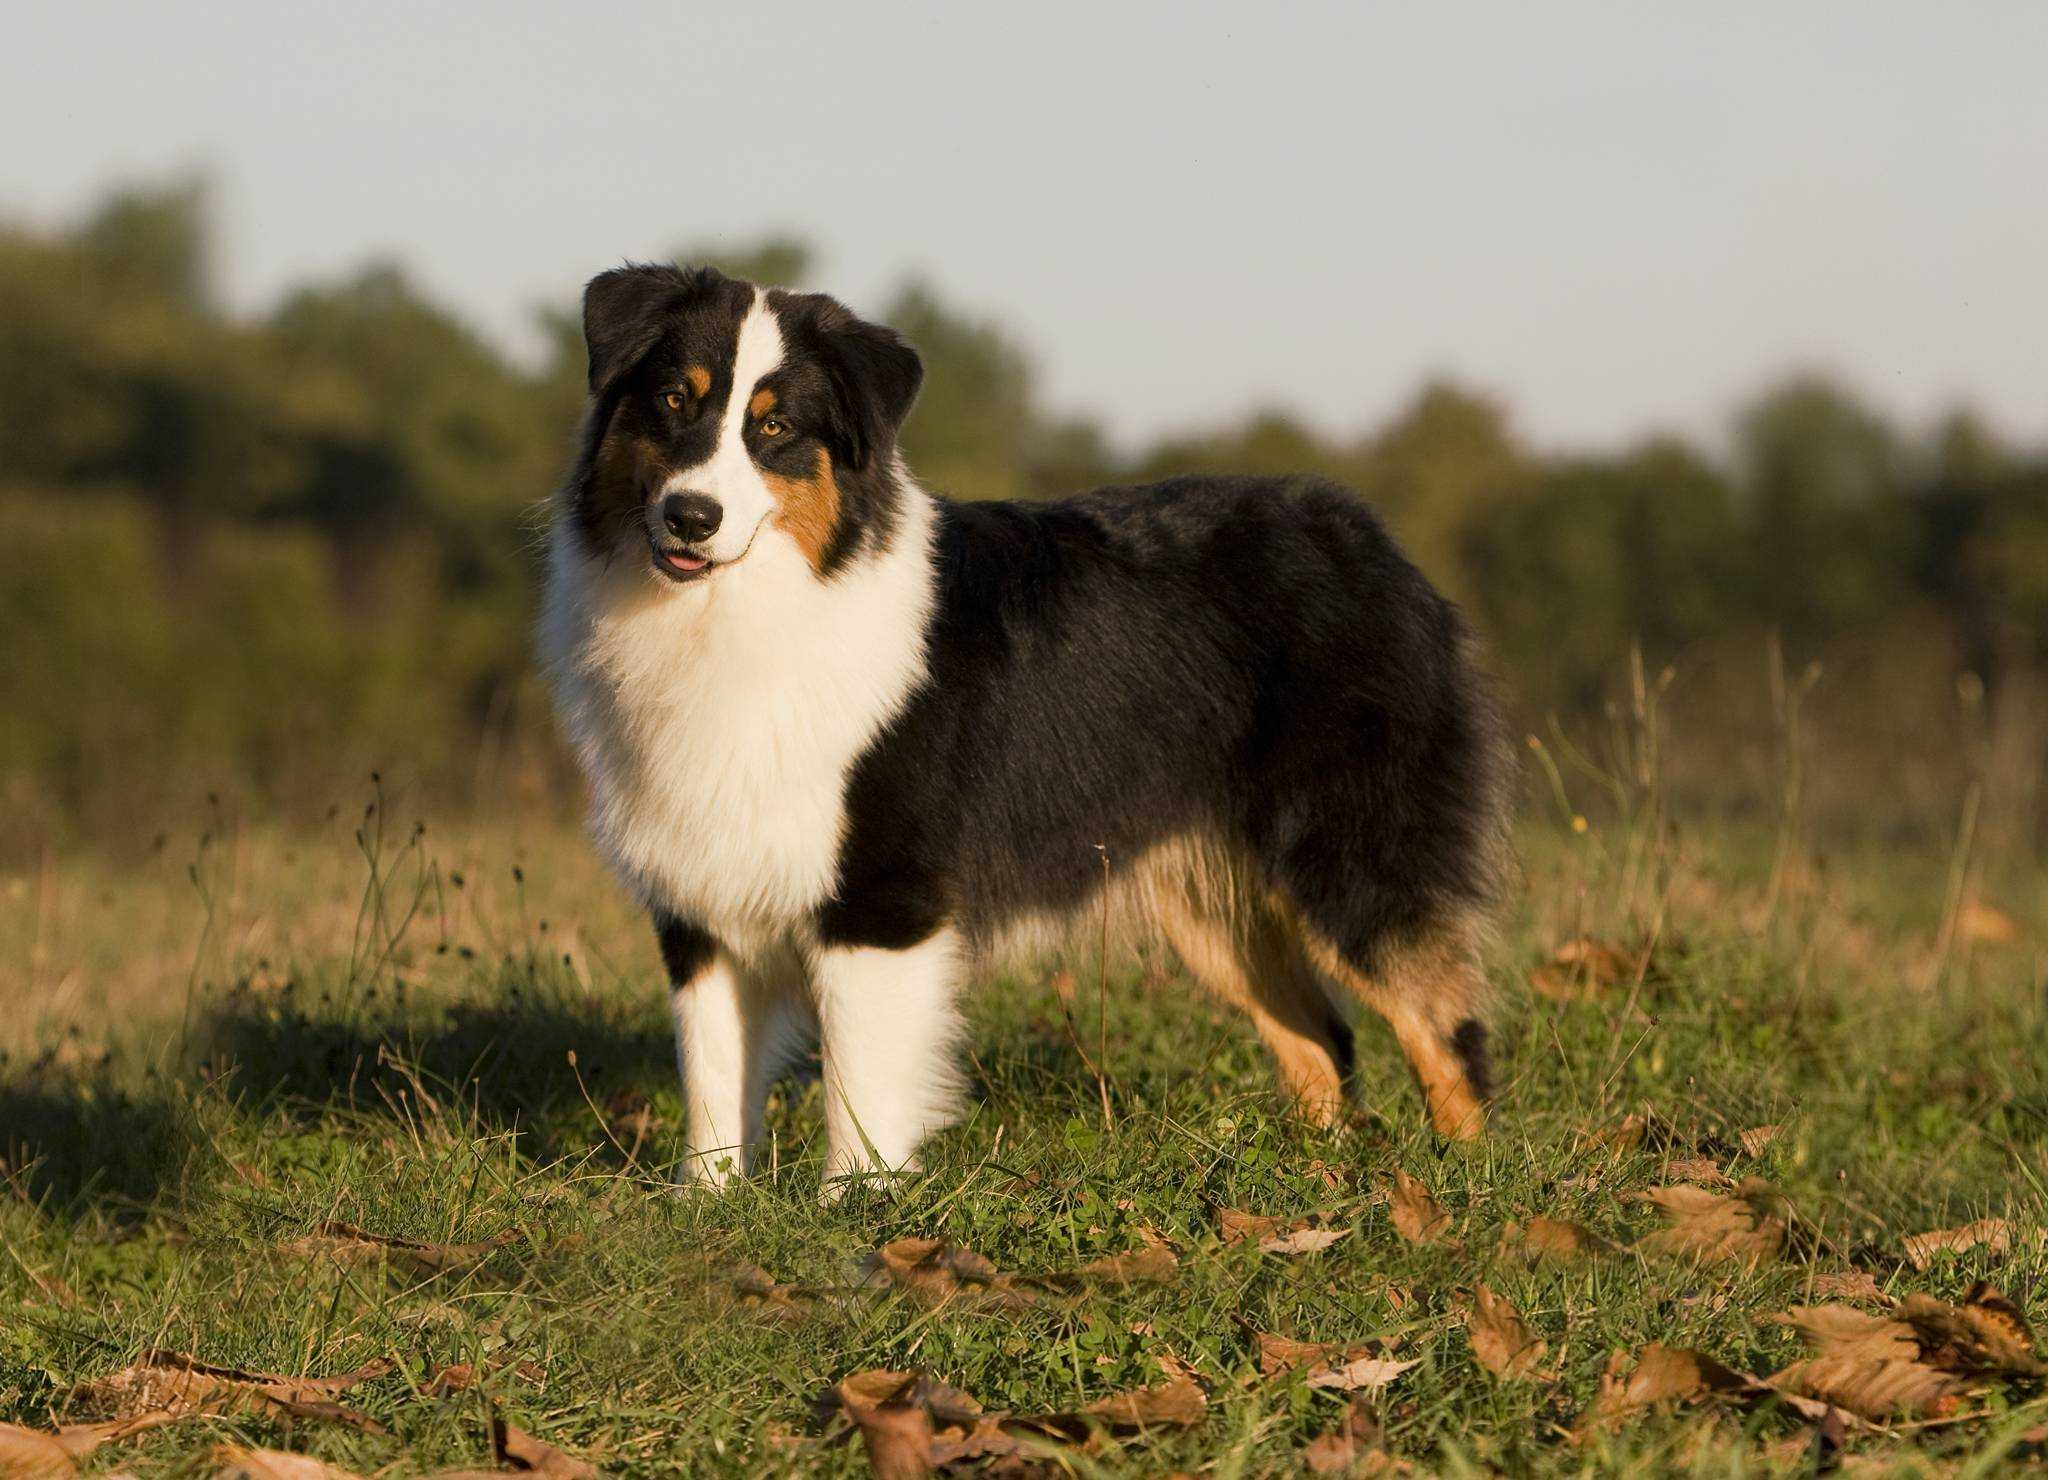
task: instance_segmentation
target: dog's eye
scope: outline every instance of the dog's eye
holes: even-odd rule
[[[681,411],[685,404],[685,397],[681,392],[672,390],[664,394],[663,399],[664,404],[672,411]]]
[[[780,419],[772,416],[763,419],[759,425],[759,432],[766,437],[775,437],[784,434],[787,429],[787,424]]]

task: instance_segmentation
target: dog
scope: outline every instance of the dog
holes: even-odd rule
[[[1408,561],[1361,498],[1310,478],[1185,477],[1047,502],[950,502],[914,482],[896,442],[923,378],[914,348],[825,295],[755,287],[710,269],[628,264],[592,279],[583,300],[590,397],[571,472],[552,501],[540,645],[558,706],[591,788],[591,832],[608,865],[651,912],[668,978],[687,1108],[685,1177],[717,1185],[748,1170],[774,1074],[814,1041],[822,1058],[827,1188],[901,1172],[959,1106],[962,978],[1004,952],[1114,904],[1165,939],[1194,978],[1250,1016],[1300,1114],[1325,1124],[1339,1115],[1353,1046],[1346,1004],[1368,1005],[1388,1021],[1443,1136],[1477,1136],[1486,1114],[1488,993],[1478,953],[1504,874],[1507,763],[1498,723],[1459,614]]]

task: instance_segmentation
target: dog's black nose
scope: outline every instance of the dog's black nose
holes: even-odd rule
[[[708,539],[718,531],[722,521],[722,507],[715,499],[700,493],[670,493],[663,498],[661,506],[662,520],[667,529],[679,539],[687,543],[698,543]]]

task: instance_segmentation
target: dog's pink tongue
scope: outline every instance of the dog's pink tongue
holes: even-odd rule
[[[703,568],[709,563],[707,559],[688,553],[667,553],[663,558],[676,569],[693,572]]]

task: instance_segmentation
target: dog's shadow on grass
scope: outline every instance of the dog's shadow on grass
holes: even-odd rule
[[[0,1174],[33,1200],[56,1211],[129,1218],[174,1199],[197,1165],[233,1139],[235,1122],[252,1128],[297,1120],[310,1128],[373,1117],[438,1120],[459,1134],[514,1134],[524,1155],[538,1159],[587,1152],[618,1156],[606,1124],[652,1095],[675,1096],[674,1048],[660,994],[599,996],[526,980],[420,1001],[376,993],[224,993],[196,1009],[175,1050],[156,1054],[176,1067],[153,1069],[120,1060],[80,1067],[47,1062],[0,1069]]]

